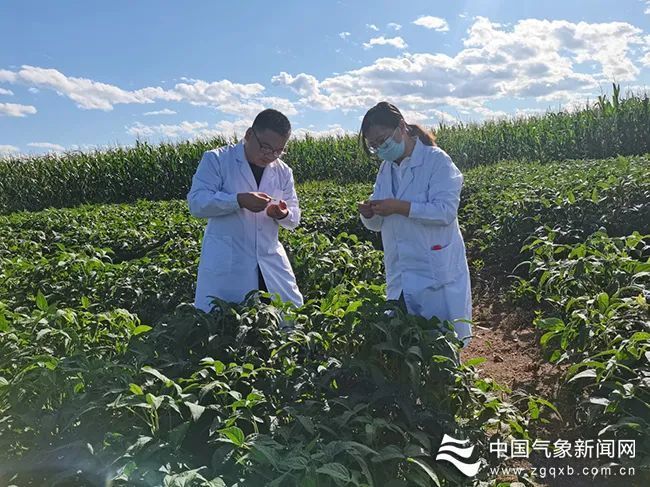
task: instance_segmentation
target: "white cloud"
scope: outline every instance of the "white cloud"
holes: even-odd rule
[[[88,144],[73,144],[69,146],[69,151],[74,151],[87,152],[98,151],[103,149],[108,150],[113,147],[107,146],[102,147],[98,145]]]
[[[0,95],[13,96],[14,94],[11,90],[7,90],[7,89],[0,88]]]
[[[554,21],[531,19],[521,20],[515,26],[512,32],[505,31],[500,24],[492,23],[488,19],[479,17],[469,31],[469,37],[464,41],[467,48],[477,48],[481,51],[479,55],[495,56],[499,52],[520,63],[530,63],[532,57],[552,70],[554,60],[561,63],[561,68],[571,70],[573,63],[598,62],[602,67],[602,78],[609,80],[626,81],[633,80],[639,71],[629,58],[628,53],[633,44],[642,44],[641,30],[625,22],[596,23],[590,24],[585,22],[573,23],[566,21]]]
[[[65,151],[65,147],[61,146],[61,145],[45,142],[33,142],[33,143],[26,144],[30,147],[45,149],[52,152],[61,152]]]
[[[374,24],[366,24],[366,27],[370,29],[371,30],[375,31],[379,31],[379,28]]]
[[[27,115],[38,113],[35,107],[30,105],[26,105],[9,103],[0,103],[0,116],[20,117],[24,117]]]
[[[346,130],[339,124],[332,124],[328,125],[327,129],[321,130],[317,130],[312,127],[306,128],[299,128],[292,132],[292,137],[298,139],[304,139],[307,135],[314,138],[335,137],[347,135],[354,134],[357,132]]]
[[[597,92],[600,86],[608,86],[612,80],[623,82],[634,78],[639,69],[631,60],[637,46],[644,46],[646,42],[639,29],[629,24],[620,22],[588,24],[530,19],[521,21],[511,26],[502,26],[483,18],[476,18],[470,28],[461,49],[456,54],[424,53],[404,54],[392,57],[383,57],[364,67],[321,79],[307,73],[293,74],[283,73],[273,78],[273,84],[286,86],[302,97],[298,104],[316,110],[363,111],[381,100],[389,100],[401,108],[438,119],[438,115],[427,110],[439,110],[442,114],[456,111],[473,117],[498,117],[503,113],[486,107],[490,101],[505,98],[533,99],[544,102],[582,100]],[[596,72],[588,72],[586,66],[596,64]],[[565,94],[574,94],[568,100]]]
[[[211,125],[206,122],[185,122],[175,125],[145,125],[139,122],[127,128],[127,134],[140,138],[161,137],[170,139],[183,138],[187,139],[200,138],[204,139],[217,136],[242,138],[252,122],[248,120],[241,119],[234,121],[221,121],[215,124]],[[292,138],[304,138],[307,134],[312,137],[340,136],[345,134],[356,133],[344,129],[338,124],[333,124],[322,130],[318,130],[310,126],[310,128],[297,128],[292,130]]]
[[[640,61],[642,65],[646,67],[650,67],[650,52],[649,50]]]
[[[413,24],[438,31],[439,32],[444,32],[449,31],[449,26],[446,20],[442,18],[431,16],[422,16],[412,22]]]
[[[28,87],[28,91],[33,94],[37,94],[41,92],[40,91],[39,89],[34,87],[30,87],[29,89]]]
[[[178,113],[174,111],[166,108],[166,109],[161,110],[157,111],[146,112],[142,115],[146,116],[167,115],[173,115]]]
[[[541,116],[545,114],[547,110],[539,108],[526,108],[524,109],[516,109],[515,114],[516,117],[525,118]]]
[[[645,9],[644,13],[650,15],[650,2],[649,0],[645,0],[646,5],[646,9]]]
[[[298,114],[297,110],[292,102],[284,98],[276,97],[262,97],[258,99],[261,104],[260,108],[251,113],[251,119],[260,112],[264,109],[271,108],[275,109],[281,112],[288,117],[293,116]]]
[[[446,124],[453,124],[458,123],[459,120],[455,117],[444,111],[436,109],[422,109],[424,110],[410,109],[406,108],[400,110],[408,123],[414,124],[418,124],[426,126],[431,126],[442,121]]]
[[[239,138],[243,137],[246,131],[251,125],[253,121],[241,120],[235,121],[221,121],[214,126],[214,134],[222,135],[228,137],[234,135]]]
[[[368,42],[363,44],[364,49],[369,49],[377,45],[390,45],[398,49],[404,49],[408,47],[404,40],[400,37],[388,38],[382,37],[373,38]]]
[[[23,66],[18,72],[0,71],[0,80],[5,79],[13,83],[19,83],[27,85],[33,88],[50,89],[75,101],[80,108],[89,109],[112,110],[114,104],[123,103],[151,103],[157,98],[165,98],[165,92],[160,88],[147,88],[135,91],[127,91],[115,86],[84,78],[68,77],[57,70],[30,66]]]
[[[2,69],[0,69],[0,82],[4,82],[15,83],[17,79],[17,75],[13,72],[8,70]]]
[[[399,31],[402,27],[403,26],[397,23],[392,22],[387,24],[388,28],[394,29],[395,31]]]
[[[299,103],[304,106],[319,110],[331,110],[335,108],[330,99],[320,93],[319,82],[314,76],[302,73],[294,77],[286,72],[282,72],[272,78],[272,84],[282,86],[286,86],[301,97]]]
[[[258,83],[248,84],[239,84],[226,80],[214,82],[208,82],[200,80],[195,80],[190,83],[182,83],[175,85],[173,92],[177,95],[179,100],[187,101],[195,105],[210,105],[217,106],[230,103],[235,100],[249,99],[258,95],[264,91],[264,86]]]
[[[558,110],[573,111],[583,109],[588,105],[593,106],[598,94],[594,94],[590,92],[562,91],[559,91],[537,98],[537,101],[549,104],[549,107],[556,111]]]
[[[179,124],[171,124],[145,125],[139,122],[127,128],[127,133],[135,137],[144,138],[158,135],[170,138],[175,138],[183,136],[187,137],[199,134],[207,129],[209,125],[207,122],[192,122],[184,121]]]
[[[0,145],[0,158],[4,158],[9,157],[15,155],[17,155],[20,151],[18,147],[11,145]]]
[[[340,32],[339,35],[340,38],[344,40],[345,40],[352,34],[349,32]]]
[[[508,113],[504,112],[505,111],[493,110],[485,106],[481,106],[473,109],[474,113],[479,115],[485,119],[502,119],[508,117]]]
[[[302,96],[312,96],[318,93],[318,80],[313,76],[302,73],[294,77],[285,72],[281,72],[280,74],[273,77],[271,82],[274,84],[285,85],[291,88],[296,93]]]
[[[251,120],[240,119],[235,121],[221,121],[215,124],[210,125],[209,123],[196,121],[192,122],[186,121],[176,124],[147,125],[137,122],[131,126],[126,127],[128,134],[138,138],[143,139],[154,137],[160,137],[168,139],[194,139],[199,138],[204,139],[218,136],[231,137],[235,135],[238,137],[242,137],[253,121]]]
[[[120,87],[83,78],[69,77],[56,70],[29,66],[23,66],[18,72],[0,70],[0,81],[25,84],[32,88],[49,89],[76,102],[77,106],[83,109],[95,109],[111,111],[116,104],[143,104],[163,100],[189,103],[193,105],[209,106],[228,114],[234,114],[244,118],[254,115],[268,102],[272,101],[282,106],[288,115],[297,113],[289,100],[263,96],[264,86],[258,83],[241,84],[226,80],[210,82],[185,78],[171,89],[164,89],[160,87],[147,87],[131,91],[125,90]]]

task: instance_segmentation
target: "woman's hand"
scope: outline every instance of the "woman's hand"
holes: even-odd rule
[[[382,200],[371,200],[369,203],[374,214],[381,216],[389,216],[395,214],[399,214],[404,216],[408,216],[410,211],[410,202],[396,199],[384,199]]]
[[[369,219],[373,217],[375,215],[371,205],[369,201],[366,201],[358,203],[358,209],[361,215],[366,218]]]

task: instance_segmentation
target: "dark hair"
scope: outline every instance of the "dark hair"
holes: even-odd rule
[[[277,110],[268,108],[264,110],[257,115],[253,123],[252,127],[259,131],[266,130],[270,130],[282,136],[286,136],[290,134],[291,130],[291,125],[287,117]]]
[[[366,140],[367,131],[372,127],[377,125],[389,128],[395,129],[401,121],[405,121],[403,116],[397,107],[387,102],[383,101],[372,107],[365,115],[362,122],[359,137],[359,143],[366,154],[370,155]],[[435,134],[430,130],[425,129],[419,125],[415,124],[406,124],[408,134],[412,136],[417,136],[424,145],[435,146]]]

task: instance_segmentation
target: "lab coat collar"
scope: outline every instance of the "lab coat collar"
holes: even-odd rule
[[[277,159],[273,161],[266,167],[259,188],[256,182],[245,153],[243,138],[235,147],[235,157],[238,163],[240,171],[246,181],[250,187],[252,191],[259,191],[263,183],[272,176],[271,172],[274,171],[278,164]]]
[[[423,164],[424,158],[424,145],[418,138],[410,158],[409,165],[402,178],[398,192],[396,196],[397,199],[401,198],[408,187],[413,182],[414,176],[415,168]]]
[[[255,179],[245,154],[243,139],[235,147],[235,153],[236,159],[238,163],[239,169],[246,182],[247,182],[251,189],[251,191],[257,191],[258,189]]]

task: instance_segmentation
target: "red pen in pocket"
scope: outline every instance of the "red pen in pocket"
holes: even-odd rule
[[[431,247],[431,250],[441,250],[443,247],[440,245],[436,244]]]

